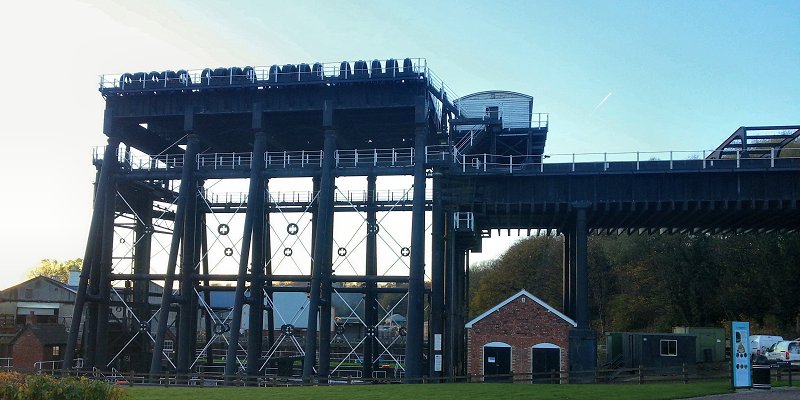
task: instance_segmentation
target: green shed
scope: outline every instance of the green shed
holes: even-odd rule
[[[726,338],[724,328],[710,327],[673,327],[673,333],[688,334],[696,335],[697,339],[696,344],[696,358],[697,362],[716,362],[725,360],[725,342]]]

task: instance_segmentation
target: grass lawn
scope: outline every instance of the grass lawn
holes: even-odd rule
[[[605,385],[583,384],[561,385],[496,384],[478,384],[374,385],[352,386],[310,387],[281,387],[259,388],[235,387],[222,388],[158,387],[146,387],[142,386],[126,388],[131,400],[165,399],[170,400],[243,400],[273,398],[284,400],[303,399],[352,400],[364,399],[373,400],[381,398],[389,399],[408,398],[413,400],[430,399],[442,400],[457,399],[521,399],[622,400],[631,399],[664,400],[692,397],[730,392],[729,383],[717,381],[685,384]]]

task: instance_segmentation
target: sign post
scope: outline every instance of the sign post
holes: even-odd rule
[[[749,322],[745,322],[733,321],[731,328],[732,380],[732,385],[734,389],[743,388],[748,388],[752,387],[751,377],[749,327]]]

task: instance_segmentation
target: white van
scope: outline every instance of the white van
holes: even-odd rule
[[[750,353],[755,356],[767,353],[766,352],[773,344],[784,340],[782,336],[764,335],[750,335]]]
[[[772,361],[783,361],[795,363],[800,362],[800,341],[781,341],[774,344],[767,350],[766,355],[767,358]]]

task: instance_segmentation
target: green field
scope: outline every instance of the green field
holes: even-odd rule
[[[224,388],[154,387],[131,387],[126,389],[132,400],[166,399],[171,400],[243,400],[273,398],[284,400],[304,399],[351,400],[365,399],[366,400],[407,398],[412,400],[431,399],[441,400],[482,399],[521,399],[622,400],[631,399],[664,400],[684,398],[730,392],[729,382],[718,382],[679,384],[611,385],[577,384],[567,385],[491,384],[430,384],[422,385],[398,384],[350,386],[314,387],[281,387],[259,388],[233,387]]]

